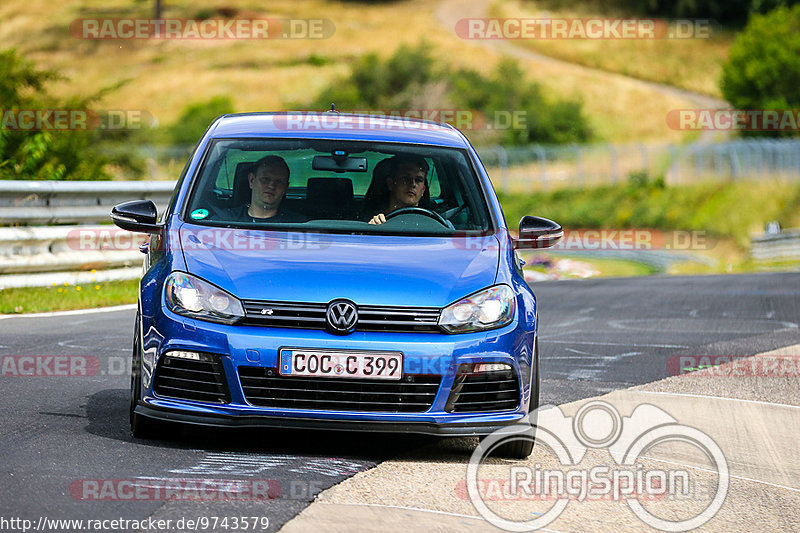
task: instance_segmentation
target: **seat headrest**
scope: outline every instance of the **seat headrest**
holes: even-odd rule
[[[309,202],[316,203],[325,203],[333,206],[343,202],[347,203],[353,201],[353,187],[352,180],[348,178],[336,177],[317,177],[308,179],[306,187],[306,197]]]
[[[237,164],[235,172],[233,188],[233,205],[241,205],[249,203],[251,198],[250,185],[249,187],[248,176],[252,169],[254,163],[250,162],[242,162]]]

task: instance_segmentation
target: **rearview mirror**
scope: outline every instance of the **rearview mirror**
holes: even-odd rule
[[[331,156],[318,156],[313,157],[312,170],[330,171],[343,173],[344,172],[367,172],[367,159],[363,157]]]
[[[551,220],[545,218],[533,216],[523,216],[520,222],[518,238],[515,243],[515,248],[522,249],[540,249],[549,248],[555,245],[563,236],[563,229],[559,224]]]
[[[135,200],[122,203],[117,205],[112,208],[111,217],[114,223],[120,228],[131,231],[149,233],[155,233],[161,231],[162,227],[157,224],[157,209],[154,203],[150,200]]]

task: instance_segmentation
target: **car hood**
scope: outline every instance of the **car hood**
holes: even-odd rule
[[[184,228],[180,229],[180,242],[189,272],[221,287],[241,299],[310,302],[327,302],[339,298],[349,299],[360,305],[382,305],[441,307],[495,282],[499,258],[499,241],[493,236],[482,238],[477,246],[473,241],[466,247],[462,238],[436,237],[294,233],[224,229]]]

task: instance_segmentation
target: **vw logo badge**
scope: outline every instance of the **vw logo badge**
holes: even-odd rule
[[[358,318],[358,313],[355,304],[346,300],[335,300],[328,305],[326,313],[326,318],[329,328],[333,333],[342,334],[348,334],[354,331]]]

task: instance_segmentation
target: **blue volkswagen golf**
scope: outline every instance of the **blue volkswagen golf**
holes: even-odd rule
[[[130,419],[135,437],[156,436],[167,421],[214,426],[265,426],[432,434],[443,436],[482,436],[507,425],[528,424],[538,404],[539,387],[536,298],[523,277],[516,249],[551,247],[563,234],[558,224],[539,217],[522,217],[516,238],[511,236],[488,176],[472,146],[458,130],[446,124],[398,118],[330,113],[253,113],[221,116],[209,127],[184,168],[168,207],[159,217],[152,201],[130,201],[114,207],[111,217],[120,228],[149,234],[136,318],[132,364]],[[499,452],[517,457],[530,455],[533,439],[516,439]]]

